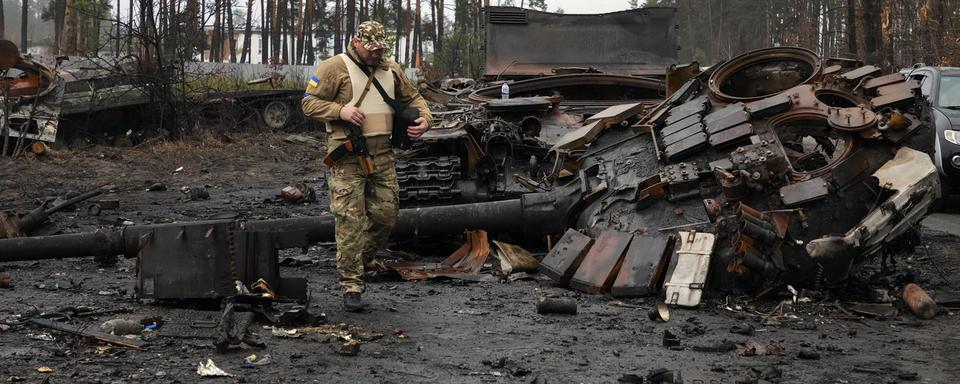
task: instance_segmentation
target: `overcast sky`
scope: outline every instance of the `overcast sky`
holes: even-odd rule
[[[623,10],[628,9],[628,0],[546,0],[547,10],[553,12],[562,7],[565,13],[572,14],[586,14],[603,13]],[[515,3],[519,4],[519,2],[515,0]],[[643,0],[638,2],[642,4]]]

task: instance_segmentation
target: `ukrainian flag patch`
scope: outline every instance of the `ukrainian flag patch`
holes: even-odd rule
[[[315,76],[311,76],[311,78],[308,84],[312,87],[317,87],[319,83],[319,79],[316,77]]]

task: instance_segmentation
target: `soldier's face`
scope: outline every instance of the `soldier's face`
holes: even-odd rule
[[[385,49],[381,49],[371,50],[366,49],[359,40],[354,40],[354,46],[361,60],[366,64],[371,66],[378,65],[382,62],[385,53]]]

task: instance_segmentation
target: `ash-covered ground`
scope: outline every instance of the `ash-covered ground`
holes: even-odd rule
[[[364,298],[369,305],[365,313],[344,313],[336,283],[333,245],[325,244],[283,252],[283,257],[297,257],[299,265],[280,268],[284,277],[307,277],[312,295],[309,312],[325,315],[327,325],[278,336],[262,320],[250,327],[267,346],[258,348],[242,345],[222,352],[205,340],[186,340],[141,333],[149,345],[138,351],[32,325],[26,320],[82,307],[117,314],[71,317],[67,323],[95,328],[108,319],[162,319],[172,307],[139,303],[133,296],[135,261],[123,259],[114,267],[100,267],[90,258],[0,264],[0,270],[10,273],[12,288],[0,289],[0,381],[36,383],[141,383],[445,382],[597,383],[635,380],[659,368],[680,372],[685,383],[891,383],[904,382],[953,383],[960,379],[960,321],[946,304],[933,320],[918,320],[897,298],[905,282],[914,281],[937,298],[948,298],[960,289],[957,228],[958,216],[940,213],[919,230],[918,243],[897,254],[891,271],[881,273],[879,260],[869,262],[844,286],[818,292],[803,291],[796,301],[790,295],[770,294],[760,298],[709,291],[707,300],[697,309],[672,309],[670,322],[653,322],[646,316],[652,300],[621,300],[566,290],[545,279],[492,282],[437,281],[409,282],[384,274],[370,282]],[[112,184],[114,192],[94,199],[118,199],[120,208],[92,215],[84,204],[54,215],[45,233],[77,233],[125,221],[142,224],[208,219],[222,213],[235,213],[248,220],[314,215],[327,211],[320,149],[283,142],[284,134],[257,134],[149,144],[134,148],[97,147],[56,151],[45,157],[0,158],[0,209],[31,210],[40,199]],[[538,298],[554,295],[576,299],[578,315],[539,315],[534,307]],[[317,202],[289,205],[277,197],[282,187],[299,182],[318,190]],[[850,302],[873,302],[891,299],[899,310],[896,315],[878,318],[853,312]],[[384,253],[384,257],[417,257],[437,261],[453,249],[448,244],[429,251]],[[350,334],[362,340],[357,356],[340,355],[338,334]],[[210,359],[232,377],[200,379],[197,365]],[[192,200],[181,188],[204,186],[210,199]],[[665,330],[679,336],[680,346],[664,347],[662,340]],[[243,359],[254,354],[268,363],[245,368]],[[167,186],[166,191],[145,191],[157,182]]]

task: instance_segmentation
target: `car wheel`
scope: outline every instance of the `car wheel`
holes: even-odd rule
[[[283,101],[271,101],[264,106],[261,114],[262,120],[267,127],[274,130],[278,130],[286,127],[292,119],[292,109],[288,103]]]

